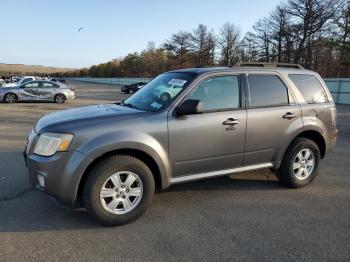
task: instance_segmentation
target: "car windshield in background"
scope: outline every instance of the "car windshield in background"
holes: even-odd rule
[[[122,106],[127,106],[133,108],[146,111],[159,111],[168,106],[187,86],[191,83],[195,76],[195,74],[189,73],[165,73],[160,75],[147,84],[135,94],[123,102]]]

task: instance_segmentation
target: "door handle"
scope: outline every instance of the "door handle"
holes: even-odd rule
[[[286,113],[282,116],[282,117],[286,119],[291,119],[297,116],[296,115],[295,113],[288,112]]]
[[[231,118],[229,118],[222,123],[224,125],[230,125],[232,126],[240,123],[241,122],[237,119]]]

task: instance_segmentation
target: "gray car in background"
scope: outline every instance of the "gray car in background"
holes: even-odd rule
[[[104,225],[119,225],[127,223],[139,217],[151,203],[155,189],[162,190],[174,184],[195,180],[228,175],[239,172],[269,168],[274,171],[283,185],[293,188],[304,187],[314,180],[318,172],[320,160],[334,148],[337,136],[335,105],[328,89],[318,74],[293,65],[250,65],[230,68],[199,68],[171,71],[158,76],[121,104],[100,105],[67,110],[46,115],[38,121],[30,134],[24,155],[32,185],[71,206],[84,205],[91,216]]]
[[[75,99],[75,94],[73,89],[70,89],[66,84],[49,81],[41,80],[33,80],[20,85],[14,86],[8,86],[0,87],[0,101],[8,103],[15,103],[19,101],[50,101],[58,103],[63,103],[67,100]]]

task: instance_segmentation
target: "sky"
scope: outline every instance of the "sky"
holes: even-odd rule
[[[1,0],[0,11],[1,24],[0,29],[0,63],[13,63],[78,68],[87,67],[122,57],[132,52],[139,52],[146,47],[149,41],[153,41],[158,46],[175,33],[181,30],[191,31],[200,24],[204,24],[218,33],[222,25],[227,22],[233,23],[241,28],[243,34],[251,29],[254,23],[259,19],[269,14],[281,0],[186,0],[162,0],[98,0],[58,0],[54,1],[46,0]],[[85,27],[79,32],[79,27]]]

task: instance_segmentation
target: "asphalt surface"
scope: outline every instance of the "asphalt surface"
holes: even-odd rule
[[[166,261],[350,261],[350,106],[338,106],[338,119],[340,134],[335,151],[322,161],[319,175],[311,185],[301,189],[289,189],[282,186],[276,181],[276,177],[267,170],[208,180],[176,185],[155,196],[153,203],[145,215],[133,223],[121,227],[109,228],[102,227],[92,221],[84,210],[71,210],[63,207],[54,200],[30,187],[21,153],[25,143],[27,134],[39,117],[49,112],[78,106],[119,101],[127,97],[115,86],[88,84],[72,82],[77,94],[77,99],[61,105],[50,103],[38,103],[0,104],[0,261]]]

